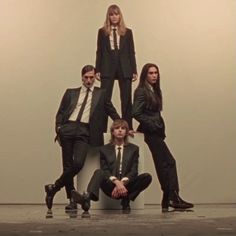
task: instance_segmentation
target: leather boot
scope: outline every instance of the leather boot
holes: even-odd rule
[[[69,200],[69,204],[65,206],[65,209],[66,213],[68,211],[76,211],[77,209],[77,204],[72,198]]]
[[[122,208],[123,212],[125,211],[126,212],[130,212],[131,210],[130,204],[130,200],[127,198],[123,198],[121,201]]]
[[[167,191],[165,191],[164,190],[162,199],[161,204],[162,208],[162,212],[168,212],[169,202],[168,204],[169,195]]]
[[[185,201],[181,198],[177,192],[178,191],[173,191],[170,198],[169,197],[168,206],[171,207],[172,207],[176,209],[186,209],[194,207],[195,206],[191,203]]]
[[[46,194],[45,201],[47,206],[49,210],[51,210],[53,203],[53,199],[56,193],[57,192],[61,189],[59,188],[54,184],[47,184],[49,185],[45,185],[45,190]]]

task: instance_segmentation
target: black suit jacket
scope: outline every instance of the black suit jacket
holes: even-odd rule
[[[132,111],[133,116],[140,124],[137,129],[139,131],[145,133],[157,133],[161,138],[165,138],[165,124],[163,119],[160,113],[160,111],[159,107],[152,108],[152,109],[148,107],[146,95],[145,90],[144,88],[137,88],[134,93],[134,95]]]
[[[138,175],[138,167],[139,151],[139,147],[133,144],[130,143],[126,145],[125,144],[123,152],[122,169],[122,178],[124,177],[128,177],[130,182],[131,181]],[[116,157],[115,146],[110,143],[105,145],[100,148],[100,162],[101,168],[104,172],[106,177],[108,178],[112,176],[116,176]]]
[[[103,29],[101,28],[98,32],[97,41],[96,64],[96,71],[101,73],[101,77],[110,77],[114,76],[114,64],[115,64],[112,60],[112,53],[110,44],[109,35],[106,35]],[[128,28],[124,36],[120,36],[119,58],[124,78],[132,78],[133,74],[137,74],[136,64],[135,53],[132,31]]]
[[[103,145],[104,141],[103,140],[103,134],[106,130],[106,120],[105,118],[108,114],[113,120],[121,118],[118,114],[111,101],[107,100],[105,94],[105,90],[97,87],[94,87],[92,98],[90,114],[89,120],[90,140],[90,144],[93,146],[98,146]],[[74,110],[78,101],[79,96],[81,88],[67,89],[63,97],[58,111],[56,115],[56,132],[58,129],[60,127],[67,122],[70,116]]]

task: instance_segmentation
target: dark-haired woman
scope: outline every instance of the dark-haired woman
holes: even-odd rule
[[[149,62],[148,64],[144,65],[141,72],[139,84],[134,93],[133,110],[133,117],[139,122],[138,131],[144,133],[145,140],[152,154],[153,159],[157,175],[163,192],[163,196],[161,204],[163,212],[168,211],[169,206],[176,209],[185,209],[192,208],[193,204],[187,202],[180,198],[179,193],[179,186],[176,166],[176,162],[165,142],[165,126],[164,121],[161,115],[162,105],[162,95],[160,87],[160,76],[158,66]]]

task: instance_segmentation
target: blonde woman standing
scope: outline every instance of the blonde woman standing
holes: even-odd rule
[[[120,8],[116,5],[112,5],[108,7],[105,22],[103,27],[99,29],[98,34],[97,41],[96,64],[96,70],[97,72],[96,77],[101,83],[101,88],[105,89],[107,93],[108,99],[111,100],[113,90],[114,82],[117,78],[119,84],[121,105],[122,118],[127,121],[131,130],[133,129],[131,112],[132,106],[131,93],[132,95],[132,81],[135,81],[137,78],[137,74],[134,43],[133,37],[132,30],[126,27],[124,21]]]

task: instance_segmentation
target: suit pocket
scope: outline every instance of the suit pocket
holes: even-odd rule
[[[62,125],[59,131],[59,135],[72,135],[76,129],[76,123],[65,123],[67,124]]]

